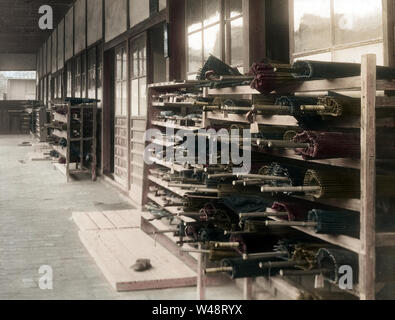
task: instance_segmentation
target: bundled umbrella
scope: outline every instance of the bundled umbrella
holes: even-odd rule
[[[287,178],[284,180],[275,180],[269,181],[268,185],[274,186],[275,187],[299,185],[303,183],[306,172],[307,169],[290,165],[286,165],[277,163],[273,163],[263,167],[260,172],[262,174],[278,177]]]
[[[233,197],[225,197],[223,200],[224,204],[231,210],[237,213],[244,212],[254,212],[260,210],[264,210],[268,207],[271,206],[271,202],[261,197],[257,196],[240,195],[236,197],[232,196]]]
[[[245,77],[239,72],[237,68],[234,68],[228,65],[221,60],[212,55],[210,55],[201,69],[199,70],[197,78],[201,83],[201,86],[209,87],[214,88],[231,87],[240,85],[247,84],[251,81],[251,77]]]
[[[251,68],[250,73],[255,77],[250,84],[252,88],[258,91],[263,94],[269,94],[274,90],[279,87],[293,82],[293,78],[290,72],[283,72],[277,67],[287,67],[287,65],[276,65],[268,63],[254,63]]]
[[[295,268],[313,269],[316,264],[316,256],[319,246],[314,244],[312,245],[308,244],[290,243],[285,242],[275,246],[275,251],[263,253],[247,259],[241,258],[222,259],[220,268],[214,268],[206,269],[206,273],[227,273],[232,279],[247,278],[252,278],[266,276],[274,276],[279,274],[282,269],[288,269],[295,270]]]
[[[353,63],[330,62],[318,61],[300,60],[295,62],[290,70],[294,78],[299,79],[309,80],[314,79],[330,79],[346,77],[361,76],[361,64]],[[395,69],[393,68],[378,66],[377,69],[377,79],[395,79]]]
[[[348,212],[342,211],[329,211],[314,209],[308,212],[308,221],[312,223],[316,223],[316,225],[312,227],[317,234],[331,234],[335,235],[340,234],[357,234],[359,227],[359,215]]]
[[[296,80],[330,79],[356,76],[360,76],[361,72],[361,64],[317,61],[299,60],[292,65],[286,64],[274,64],[269,62],[257,63],[252,65],[251,72],[254,76],[251,86],[252,88],[257,90],[263,94],[268,94],[280,87],[291,83]],[[377,66],[377,79],[393,79],[395,76],[395,69],[392,68]]]
[[[286,193],[290,194],[295,193],[304,193],[318,199],[339,198],[359,198],[360,193],[359,178],[358,174],[330,171],[323,171],[307,170],[302,183],[301,183],[299,179],[298,183],[291,184],[280,186],[262,186],[261,191],[265,193]]]
[[[256,253],[263,252],[270,250],[278,242],[278,238],[270,234],[234,234],[230,236],[229,242],[238,244],[234,249],[241,254],[245,254],[247,255]]]
[[[353,271],[353,277],[354,283],[358,283],[358,255],[352,252],[343,249],[329,248],[321,248],[318,252],[316,257],[318,269],[319,268],[327,271],[322,272],[326,280],[334,284],[338,284],[341,275],[339,272],[341,266],[348,266],[352,267]]]
[[[293,138],[293,142],[298,143],[307,143],[309,147],[296,149],[296,153],[300,155],[305,159],[321,159],[344,158],[359,158],[360,154],[360,137],[356,134],[333,132],[325,132],[305,131],[302,133],[298,134]]]
[[[286,218],[289,221],[301,221],[307,218],[307,212],[312,209],[313,209],[313,204],[297,202],[275,202],[272,207],[273,211],[274,209],[278,216],[279,214],[282,218]]]
[[[269,275],[276,276],[280,270],[279,263],[283,266],[284,261],[277,260],[272,262],[273,266],[264,270],[259,267],[261,262],[267,260],[260,258],[245,260],[241,258],[234,258],[232,259],[225,259],[221,261],[221,267],[217,268],[210,268],[205,270],[206,274],[219,273],[224,273],[228,275],[233,279],[248,278],[252,278],[265,276]],[[276,265],[273,264],[277,263]]]
[[[305,111],[303,106],[310,105],[308,106],[314,105],[315,107],[318,103],[318,99],[309,97],[301,97],[285,96],[279,98],[276,102],[276,104],[279,108],[279,114],[289,115],[294,117],[299,123],[302,128],[311,128],[318,127],[322,121],[322,117],[315,112]]]
[[[221,247],[217,246],[218,242],[208,242],[205,248],[201,248],[197,249],[189,248],[181,249],[182,252],[197,253],[208,255],[209,262],[210,261],[219,261],[228,258],[240,257],[240,255],[235,251],[231,245],[225,246],[226,245],[222,246]],[[224,243],[222,244],[226,244],[228,243]]]
[[[315,209],[310,211],[309,212],[307,221],[297,220],[299,221],[266,221],[265,224],[269,227],[275,227],[273,226],[282,227],[286,226],[295,227],[305,227],[313,229],[317,234],[327,234],[336,235],[343,234],[358,235],[359,225],[359,216],[348,212],[327,211]]]
[[[198,242],[204,243],[218,241],[224,242],[222,241],[229,241],[229,235],[225,235],[223,229],[209,228],[203,228],[199,230],[197,239],[195,239],[197,243]]]
[[[335,198],[344,199],[358,199],[360,196],[360,177],[359,173],[336,170],[325,171],[307,170],[302,184],[298,185],[297,184],[278,186],[271,186],[269,185],[261,187],[261,192],[266,193],[286,193],[290,194],[295,193],[303,193],[318,199],[331,199]],[[393,187],[394,177],[388,176],[377,176],[377,195],[381,197],[392,197],[395,193],[395,191]]]

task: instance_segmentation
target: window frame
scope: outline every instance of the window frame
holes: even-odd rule
[[[335,44],[335,37],[334,35],[336,27],[334,17],[334,0],[327,0],[330,1],[330,22],[331,46],[329,47],[311,50],[307,50],[302,52],[295,52],[295,40],[294,36],[295,32],[294,17],[294,0],[289,0],[289,10],[290,48],[290,61],[292,62],[298,59],[303,57],[327,53],[331,54],[331,62],[333,59],[335,52],[346,49],[349,49],[383,43],[383,59],[385,56],[385,39],[384,32],[385,34],[384,25],[384,15],[382,10],[383,28],[381,37],[373,39],[366,40],[353,42],[345,44]]]
[[[143,33],[129,40],[129,44],[130,50],[128,60],[129,58],[129,79],[130,83],[129,87],[130,103],[129,107],[130,109],[129,113],[131,119],[142,118],[146,118],[148,114],[148,98],[147,94],[148,82],[148,66],[147,62],[148,56],[148,39],[146,33]],[[134,75],[134,64],[133,49],[137,41],[142,41],[144,44],[145,56],[145,60],[143,60],[144,66],[144,73],[142,73],[140,69],[142,64],[140,53],[141,51],[139,47],[137,51],[138,52],[137,63],[138,68],[137,72],[137,76]],[[132,85],[134,80],[138,80],[138,115],[134,115],[133,110],[133,98]],[[141,106],[140,104],[141,100],[140,91],[141,83],[142,79],[145,79],[146,100],[145,105],[146,103],[145,110],[146,110],[145,114],[141,114]]]
[[[243,33],[244,31],[244,25],[246,22],[243,3],[242,0],[241,14],[231,17],[228,13],[230,7],[226,4],[228,0],[218,0],[219,4],[219,20],[215,22],[205,25],[204,24],[205,0],[200,0],[201,6],[201,26],[191,32],[188,31],[188,6],[186,1],[185,8],[185,39],[186,65],[185,69],[187,78],[197,74],[198,71],[189,71],[189,36],[196,34],[200,32],[202,34],[201,39],[201,51],[202,67],[205,60],[205,42],[204,31],[219,24],[220,50],[220,55],[218,58],[229,64],[233,67],[242,68],[246,65],[244,60],[241,64],[231,65],[232,58],[231,41],[231,24],[232,22],[241,18],[243,19]],[[242,59],[245,60],[244,54]]]
[[[127,104],[128,99],[126,98],[125,105],[123,107],[123,99],[124,95],[123,90],[125,83],[126,85],[126,95],[127,98],[128,85],[128,69],[127,64],[128,66],[127,47],[125,43],[115,48],[115,53],[114,57],[115,61],[114,88],[114,113],[116,117],[128,117],[128,102]],[[120,110],[118,110],[117,103],[117,85],[120,84],[121,91],[121,95],[120,99],[121,103]],[[121,65],[120,69],[121,73],[121,76],[118,80],[118,64],[117,57],[119,50],[121,53]],[[124,55],[126,55],[126,60],[123,59]],[[126,75],[123,74],[126,69]],[[126,66],[123,64],[126,63]],[[117,112],[120,111],[120,113]]]

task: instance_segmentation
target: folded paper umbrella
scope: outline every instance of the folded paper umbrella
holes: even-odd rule
[[[201,249],[185,248],[181,249],[182,252],[195,253],[205,254],[208,255],[208,259],[211,261],[219,261],[228,258],[239,257],[240,255],[232,248],[219,248],[215,247],[214,243],[212,241],[210,244],[209,242],[207,249]]]
[[[200,80],[206,80],[207,78],[207,73],[210,72],[217,76],[242,76],[242,75],[238,70],[237,68],[234,68],[228,65],[221,60],[212,55],[210,55],[203,66],[199,71],[197,79]]]
[[[267,273],[259,267],[263,260],[266,264],[266,259],[260,258],[245,260],[241,258],[234,258],[232,259],[225,259],[221,261],[221,267],[217,268],[209,268],[205,270],[205,274],[224,273],[228,275],[233,279],[261,277],[267,275]],[[280,269],[273,267],[270,272],[271,275],[276,275]],[[272,263],[284,262],[285,261],[276,260],[276,261]],[[271,259],[275,261],[275,258]]]
[[[293,138],[293,142],[298,143],[306,143],[310,146],[306,148],[296,149],[296,153],[301,155],[305,159],[322,159],[345,158],[358,158],[360,155],[360,137],[356,134],[333,132],[325,132],[305,131],[305,132],[298,134]]]
[[[309,196],[319,199],[343,198],[357,199],[360,195],[360,178],[358,174],[345,172],[329,171],[323,171],[307,170],[303,183],[299,185],[295,184],[286,186],[262,186],[261,191],[265,193],[304,193]]]
[[[351,63],[334,62],[314,61],[304,60],[300,60],[293,63],[291,72],[294,78],[299,79],[330,79],[346,77],[361,76],[361,64]],[[377,66],[377,79],[395,79],[395,69],[393,68]]]
[[[329,234],[333,235],[346,234],[352,234],[356,235],[358,230],[359,225],[358,223],[359,219],[358,215],[345,212],[337,212],[314,209],[314,210],[309,211],[308,217],[308,221],[267,221],[265,222],[268,227],[282,227],[286,226],[293,227],[305,227],[313,229],[317,234]]]
[[[339,281],[342,274],[340,274],[340,268],[343,266],[350,266],[353,271],[353,277],[354,283],[358,282],[358,255],[352,252],[343,249],[329,248],[321,248],[318,252],[316,257],[318,269],[325,269],[331,271],[324,274],[325,279],[331,283],[338,284]]]
[[[262,252],[270,251],[278,241],[277,237],[273,235],[259,234],[231,234],[229,241],[231,243],[237,243],[237,247],[234,249],[241,254],[250,254]]]
[[[306,112],[306,110],[302,110],[306,105],[313,106],[318,105],[318,99],[310,97],[302,97],[284,96],[279,98],[276,102],[276,106],[281,108],[278,114],[289,115],[294,117],[299,123],[302,128],[316,128],[320,126],[322,122],[322,117],[315,112]]]
[[[268,180],[267,184],[275,187],[299,185],[303,184],[304,178],[307,170],[304,168],[276,163],[272,163],[262,167],[259,172],[260,174],[279,177],[288,178],[285,180]]]
[[[235,86],[242,85],[251,81],[252,77],[248,76],[244,76],[239,72],[237,68],[233,68],[211,54],[203,66],[199,71],[196,79],[202,81],[202,86],[208,86],[214,88],[231,87]]]
[[[254,219],[265,218],[273,218],[275,217],[280,219],[284,219],[284,221],[304,221],[307,217],[307,212],[313,208],[313,206],[307,204],[295,202],[275,202],[270,210],[269,208],[264,212],[260,212],[240,213],[238,217],[242,220]]]
[[[309,210],[313,209],[313,208],[312,204],[296,202],[275,202],[272,207],[273,211],[277,213],[285,213],[286,215],[280,217],[286,219],[289,221],[301,221],[305,219],[306,219]]]
[[[313,228],[317,234],[334,234],[332,235],[345,234],[356,233],[359,229],[359,216],[348,212],[340,211],[329,211],[314,209],[309,212],[308,217],[308,221],[317,224]]]
[[[198,235],[197,241],[200,242],[204,243],[212,241],[220,241],[222,242],[229,241],[229,235],[225,235],[223,230],[212,228],[203,228],[199,230]]]
[[[278,71],[277,65],[263,62],[264,63],[254,63],[251,68],[250,72],[254,77],[251,83],[251,88],[256,90],[263,94],[269,94],[276,89],[282,86],[293,82],[294,80],[291,73],[287,71],[283,72]]]

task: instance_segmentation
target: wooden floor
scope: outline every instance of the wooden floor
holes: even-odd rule
[[[125,211],[83,212],[73,212],[73,219],[79,228],[79,235],[82,242],[101,270],[113,288],[119,292],[124,291],[129,291],[196,286],[196,273],[140,229],[140,221],[141,213],[135,210],[127,210]],[[135,264],[137,259],[151,259],[152,269],[142,273],[136,272],[130,267]]]

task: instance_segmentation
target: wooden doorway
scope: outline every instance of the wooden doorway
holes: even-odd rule
[[[130,124],[130,157],[129,168],[130,172],[129,179],[129,191],[131,199],[138,205],[142,204],[144,181],[144,161],[145,139],[145,132],[147,124],[147,37],[145,32],[129,41],[130,63]]]

